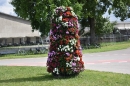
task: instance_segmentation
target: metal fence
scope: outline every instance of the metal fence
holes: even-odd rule
[[[16,47],[4,47],[0,48],[0,55],[13,54],[23,55],[30,54],[40,54],[38,53],[43,54],[48,52],[48,46],[18,46]]]
[[[96,36],[95,41],[96,39],[96,43],[100,44],[101,43],[116,42],[121,42],[125,41],[130,40],[130,35],[114,34],[105,34],[107,35],[100,36]],[[81,37],[80,39],[81,45],[86,45],[90,43],[90,37],[89,36],[87,37]]]

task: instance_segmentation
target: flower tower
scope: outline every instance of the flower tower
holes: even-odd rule
[[[84,70],[84,62],[82,60],[82,55],[80,43],[79,39],[78,30],[79,26],[78,25],[78,19],[73,10],[71,7],[67,7],[61,6],[55,9],[52,18],[52,29],[50,31],[50,46],[48,55],[47,64],[47,70],[48,72],[53,74],[54,75],[62,75],[60,76],[74,75],[78,74],[82,71]]]

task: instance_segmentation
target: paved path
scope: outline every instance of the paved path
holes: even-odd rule
[[[130,74],[130,48],[127,49],[112,51],[98,53],[86,54],[84,55],[83,60],[84,60],[86,69],[96,70],[103,71],[114,72],[119,73]]]
[[[126,49],[113,51],[103,52],[98,53],[84,54],[83,56],[83,60],[85,64],[85,68],[87,69],[94,70],[103,71],[114,72],[119,73],[130,74],[130,48]],[[0,65],[3,66],[46,66],[46,63],[47,57],[43,57],[39,58],[31,58],[15,59],[10,59],[0,60]]]

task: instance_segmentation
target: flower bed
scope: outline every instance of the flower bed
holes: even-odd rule
[[[50,46],[48,55],[47,64],[47,71],[55,75],[65,75],[63,76],[69,75],[73,75],[78,74],[82,71],[84,70],[84,62],[82,60],[82,53],[79,39],[78,30],[79,26],[78,25],[78,19],[76,15],[71,7],[67,7],[61,6],[62,7],[57,7],[54,11],[54,13],[52,17],[52,29],[50,31]]]

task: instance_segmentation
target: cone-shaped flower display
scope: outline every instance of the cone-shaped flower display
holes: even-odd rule
[[[50,46],[48,55],[47,64],[47,70],[48,72],[53,74],[54,75],[62,75],[64,76],[69,75],[73,75],[78,74],[82,71],[84,70],[84,62],[82,60],[82,55],[80,43],[79,39],[78,30],[79,26],[78,25],[78,19],[73,10],[71,7],[67,7],[61,6],[62,7],[57,7],[54,11],[54,13],[52,17],[52,29],[50,31]]]

